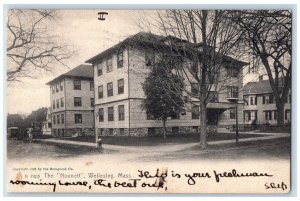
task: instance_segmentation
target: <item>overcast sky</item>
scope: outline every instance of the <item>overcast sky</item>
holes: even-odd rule
[[[136,33],[139,31],[132,17],[132,11],[121,11],[102,10],[96,9],[98,10],[58,10],[61,17],[55,26],[51,27],[51,30],[57,33],[62,39],[64,41],[71,45],[78,51],[78,54],[69,61],[68,65],[73,68],[83,63],[88,59],[117,43],[121,41],[127,37]],[[61,74],[71,70],[65,67],[57,66],[52,75],[51,73],[41,72],[38,79],[24,79],[23,82],[7,86],[7,113],[15,113],[28,114],[41,107],[50,107],[50,90],[46,83]],[[109,12],[105,21],[99,21],[97,13],[101,11]]]

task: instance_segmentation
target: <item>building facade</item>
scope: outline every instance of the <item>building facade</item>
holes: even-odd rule
[[[66,73],[61,75],[47,83],[50,87],[51,114],[51,118],[52,128],[51,134],[56,137],[60,137],[80,135],[94,135],[94,92],[93,69],[91,65],[80,65]]]
[[[52,124],[51,121],[51,107],[49,107],[48,109],[47,107],[46,122],[45,120],[42,124],[42,134],[45,135],[51,135]]]
[[[263,80],[262,75],[257,82],[251,82],[247,83],[244,87],[244,99],[245,103],[244,108],[244,121],[245,125],[251,125],[254,121],[260,125],[277,125],[277,110],[274,96],[270,85],[268,80]],[[287,102],[284,107],[284,115],[285,123],[289,125],[291,122],[291,92],[288,96]]]
[[[153,120],[141,106],[145,96],[142,86],[146,79],[150,71],[149,66],[154,63],[156,52],[147,48],[133,46],[125,40],[88,60],[87,63],[91,63],[94,68],[95,98],[95,126],[99,135],[137,136],[152,135],[158,135],[162,133],[162,121],[158,120]],[[236,124],[236,115],[235,108],[238,107],[238,116],[242,117],[243,98],[242,91],[242,74],[241,69],[243,62],[236,66],[223,66],[219,77],[229,76],[225,83],[214,93],[214,97],[208,105],[208,123],[222,129],[227,129]],[[196,106],[190,111],[178,114],[177,117],[168,119],[166,123],[167,131],[170,134],[197,132],[200,126],[199,107]],[[137,43],[143,40],[143,43],[153,42],[151,39],[155,38],[164,41],[163,37],[147,33],[139,33],[131,38],[131,42],[133,41]],[[193,86],[187,86],[192,93]],[[238,118],[241,125],[243,123],[242,118]]]

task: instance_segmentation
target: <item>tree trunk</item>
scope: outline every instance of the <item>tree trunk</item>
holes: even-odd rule
[[[201,100],[200,107],[200,123],[201,127],[200,132],[200,145],[201,149],[206,149],[207,147],[207,119],[206,106],[204,102],[202,101]]]
[[[278,101],[280,102],[276,103],[277,111],[277,126],[279,127],[283,127],[285,122],[284,121],[284,105],[283,101]]]
[[[166,120],[162,120],[163,122],[163,138],[166,139]]]

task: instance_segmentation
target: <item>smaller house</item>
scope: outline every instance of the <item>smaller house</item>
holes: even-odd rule
[[[42,123],[42,134],[45,135],[51,135],[51,130],[52,126],[51,121],[51,108],[50,106],[47,110],[46,119],[47,120]]]
[[[272,89],[270,85],[269,80],[264,80],[261,75],[258,82],[251,82],[247,83],[244,87],[244,103],[245,101],[244,110],[244,121],[245,125],[249,125],[256,121],[256,124],[264,125],[262,124],[277,125],[277,110],[275,100]],[[287,102],[284,107],[284,112],[285,112],[284,116],[286,124],[290,124],[291,120],[291,92],[289,94]]]

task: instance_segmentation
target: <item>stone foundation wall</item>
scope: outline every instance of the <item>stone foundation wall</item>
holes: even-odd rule
[[[98,135],[101,136],[129,136],[129,129],[127,128],[115,128],[111,129],[105,128],[98,128]]]
[[[94,136],[94,129],[92,128],[69,128],[65,129],[52,129],[51,131],[51,135],[54,137],[63,137],[80,136]]]

